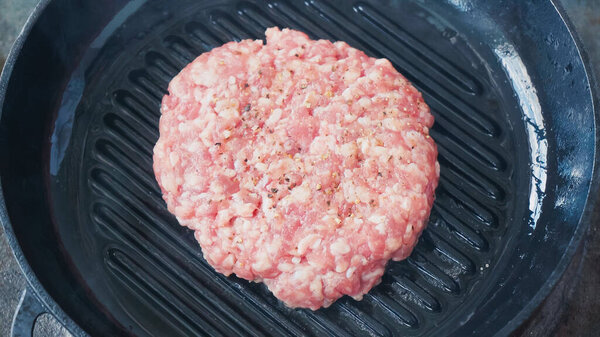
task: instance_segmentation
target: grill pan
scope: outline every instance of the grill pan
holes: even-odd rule
[[[561,9],[549,1],[408,0],[404,1],[272,1],[122,0],[82,1],[52,0],[38,5],[10,54],[0,81],[0,175],[3,198],[0,215],[7,237],[28,282],[13,327],[13,335],[31,335],[34,318],[48,311],[74,334],[162,336],[206,335],[341,336],[507,335],[522,323],[544,298],[565,269],[586,228],[597,191],[597,128],[592,85],[580,50]],[[409,260],[390,263],[382,281],[360,303],[344,297],[329,308],[316,311],[288,309],[278,301],[262,285],[216,274],[204,260],[191,231],[180,226],[167,210],[152,172],[152,148],[158,137],[159,104],[170,79],[197,55],[231,40],[263,38],[265,27],[276,26],[302,30],[314,38],[342,40],[374,57],[387,57],[423,94],[437,120],[430,134],[438,142],[441,177],[429,223]]]

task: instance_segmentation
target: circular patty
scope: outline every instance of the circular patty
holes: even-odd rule
[[[281,300],[289,306],[315,309],[328,306],[344,294],[359,299],[379,282],[388,259],[401,260],[409,255],[424,227],[432,205],[439,176],[436,145],[427,133],[434,120],[420,93],[385,59],[373,59],[343,42],[313,41],[301,32],[271,28],[266,31],[266,42],[247,40],[229,43],[201,55],[181,71],[171,82],[161,105],[160,137],[154,149],[154,171],[169,209],[183,225],[194,230],[205,258],[218,272],[264,283]]]

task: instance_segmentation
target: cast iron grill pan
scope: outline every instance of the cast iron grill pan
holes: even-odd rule
[[[517,269],[513,255],[523,249],[521,260],[528,261],[527,245],[543,248],[543,236],[552,239],[560,232],[538,233],[544,198],[551,199],[552,168],[559,154],[548,156],[547,149],[555,145],[544,121],[536,107],[538,97],[518,94],[519,88],[533,85],[525,69],[524,78],[514,79],[510,69],[516,49],[492,25],[477,32],[467,30],[469,20],[444,17],[445,10],[468,13],[468,8],[414,1],[388,2],[367,1],[133,1],[126,4],[80,56],[62,90],[62,98],[46,134],[44,174],[46,200],[55,239],[79,301],[91,303],[104,323],[86,319],[85,311],[74,310],[67,294],[53,296],[80,327],[92,334],[251,336],[415,336],[470,333],[481,336],[499,331],[512,317],[481,316],[496,301],[511,301],[497,297],[504,282],[511,281],[511,268]],[[430,133],[438,145],[441,177],[429,223],[411,257],[404,261],[390,263],[381,282],[359,302],[345,297],[328,308],[315,311],[289,309],[273,297],[263,285],[217,274],[204,260],[191,231],[180,226],[166,208],[152,170],[152,149],[158,137],[159,106],[170,79],[195,57],[231,40],[264,39],[264,30],[270,26],[288,27],[308,33],[310,37],[344,41],[374,57],[385,57],[421,91],[437,120]],[[563,72],[567,81],[574,66],[570,62]],[[534,273],[536,264],[534,255],[529,266]],[[13,186],[3,181],[8,196]],[[7,195],[7,207],[15,206]],[[565,232],[573,235],[574,225]]]
[[[185,335],[336,335],[359,334],[379,336],[425,332],[459,308],[473,284],[489,276],[489,266],[496,264],[495,253],[506,244],[506,220],[514,208],[506,197],[516,189],[508,162],[513,162],[514,146],[502,135],[510,132],[506,118],[494,103],[495,88],[482,71],[476,72],[444,54],[451,42],[446,38],[454,33],[446,26],[434,43],[418,39],[413,27],[401,25],[414,20],[395,17],[394,22],[373,5],[360,3],[336,8],[324,0],[305,3],[287,2],[260,4],[245,2],[210,6],[194,5],[168,19],[166,28],[136,27],[136,18],[130,18],[131,25],[116,31],[115,40],[135,30],[139,37],[124,49],[110,50],[123,44],[110,41],[97,57],[97,66],[90,68],[90,79],[79,106],[86,107],[75,124],[72,137],[85,142],[74,158],[78,184],[68,185],[81,202],[72,214],[86,239],[84,263],[96,270],[98,264],[105,273],[98,288],[109,287],[108,298],[98,298],[116,309],[126,309],[137,320],[154,321],[157,330]],[[200,250],[190,231],[181,227],[166,209],[152,171],[152,149],[158,137],[159,105],[170,79],[198,55],[231,40],[264,38],[264,29],[272,26],[289,27],[303,31],[315,38],[342,40],[376,57],[386,57],[423,92],[436,117],[436,124],[431,133],[440,148],[441,181],[428,229],[408,261],[391,264],[381,284],[360,302],[344,298],[330,308],[316,312],[286,309],[261,285],[219,275],[201,258]],[[411,3],[404,8],[406,16],[429,15]],[[121,303],[110,303],[121,296]],[[133,15],[143,15],[143,9]]]

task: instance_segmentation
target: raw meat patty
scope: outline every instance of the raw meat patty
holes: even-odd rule
[[[420,93],[385,59],[374,59],[342,42],[312,41],[303,33],[287,29],[269,28],[265,40],[231,42],[201,55],[181,71],[171,82],[161,105],[160,137],[154,149],[154,171],[169,209],[183,225],[194,230],[205,258],[219,272],[266,284],[272,293],[289,306],[316,309],[328,306],[345,294],[359,299],[379,282],[388,259],[401,260],[410,254],[428,218],[439,176],[436,145],[427,133],[434,120]]]

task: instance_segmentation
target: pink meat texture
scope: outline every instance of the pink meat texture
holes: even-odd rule
[[[375,59],[343,42],[313,41],[304,33],[288,29],[268,28],[265,45],[260,39],[231,42],[201,55],[183,69],[169,84],[169,93],[162,100],[159,139],[154,149],[154,171],[168,208],[181,224],[193,230],[206,260],[218,272],[265,284],[273,294],[288,306],[315,309],[328,306],[345,294],[358,300],[380,281],[388,260],[402,260],[409,256],[429,217],[439,176],[436,145],[428,134],[434,119],[419,92],[385,59]]]

